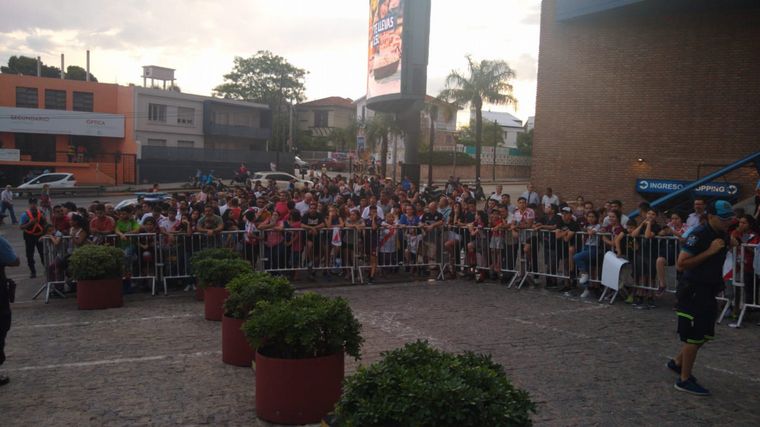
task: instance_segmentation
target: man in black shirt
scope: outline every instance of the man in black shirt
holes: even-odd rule
[[[438,252],[437,248],[441,245],[441,234],[444,218],[442,214],[438,210],[437,202],[431,202],[422,217],[420,223],[425,235],[424,240],[426,247],[426,255],[427,263],[430,264],[430,279],[434,280],[436,276],[435,267]]]
[[[307,212],[302,218],[301,227],[306,230],[306,259],[310,278],[314,278],[312,267],[319,262],[321,253],[321,247],[326,246],[326,242],[321,243],[319,238],[322,233],[320,230],[325,227],[323,215],[317,211],[318,205],[316,202],[312,201]]]
[[[728,248],[729,237],[726,231],[734,218],[733,207],[727,202],[719,199],[708,207],[708,222],[694,230],[682,248],[677,261],[677,269],[683,272],[677,288],[677,301],[678,333],[683,344],[682,349],[676,357],[668,362],[668,367],[681,376],[675,384],[677,390],[705,397],[711,393],[699,384],[691,374],[700,346],[714,337],[714,327],[718,309],[715,298],[724,288],[722,269]]]

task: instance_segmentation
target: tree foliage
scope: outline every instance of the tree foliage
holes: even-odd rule
[[[214,89],[214,95],[225,98],[249,101],[266,104],[271,108],[273,115],[271,149],[278,150],[284,148],[288,139],[290,126],[288,106],[305,101],[305,92],[304,79],[307,71],[290,64],[285,58],[268,51],[259,51],[249,58],[235,57],[232,71],[223,76],[225,82]]]
[[[513,94],[513,87],[510,82],[515,78],[515,73],[504,60],[483,60],[479,62],[474,61],[470,55],[466,56],[468,64],[468,75],[455,70],[449,74],[446,80],[446,87],[438,97],[461,106],[469,105],[476,113],[475,122],[476,170],[476,177],[480,178],[481,155],[483,139],[483,129],[482,108],[484,103],[503,105],[516,105],[517,101]]]
[[[530,131],[517,134],[517,148],[523,153],[528,155],[532,155],[533,135],[534,130],[532,128]]]
[[[0,67],[0,72],[7,74],[19,74],[29,76],[37,76],[37,62],[36,58],[24,56],[11,56],[8,61],[7,66]],[[74,80],[86,80],[86,70],[79,66],[71,65],[68,66],[64,75],[65,79]],[[57,67],[45,65],[41,60],[41,77],[60,78],[61,69]],[[90,80],[97,83],[97,78],[90,73]]]
[[[366,134],[367,142],[371,152],[374,152],[379,142],[381,144],[380,165],[380,173],[385,178],[387,170],[388,140],[392,136],[401,136],[403,133],[401,126],[394,114],[384,113],[376,113],[366,124]]]
[[[483,122],[482,139],[482,145],[491,147],[498,146],[504,142],[504,137],[503,130],[499,124],[492,121],[487,120]],[[471,120],[470,125],[461,127],[457,132],[457,139],[458,143],[469,146],[476,146],[475,121]]]
[[[224,83],[217,86],[214,90],[215,95],[223,98],[244,100],[267,104],[271,107],[278,107],[283,105],[287,102],[299,103],[305,100],[304,93],[305,89],[304,82],[306,71],[291,64],[284,58],[267,51],[260,51],[248,58],[235,57],[233,69],[230,73],[224,75]]]

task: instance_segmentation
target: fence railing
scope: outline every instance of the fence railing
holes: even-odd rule
[[[193,278],[190,262],[193,253],[209,248],[225,247],[237,252],[257,270],[289,276],[293,280],[315,279],[320,275],[331,281],[335,277],[355,283],[363,283],[378,276],[393,275],[426,277],[433,280],[468,276],[480,279],[500,278],[505,286],[521,288],[529,282],[542,279],[547,283],[570,282],[583,278],[586,283],[582,287],[604,288],[600,301],[609,295],[612,304],[620,288],[637,295],[675,291],[678,277],[675,266],[681,243],[678,238],[670,236],[651,237],[581,232],[570,234],[553,230],[512,230],[499,227],[455,226],[431,228],[423,226],[381,225],[376,228],[360,226],[334,227],[311,230],[300,228],[274,228],[249,232],[243,230],[225,231],[215,234],[132,234],[121,237],[114,235],[93,237],[89,244],[108,244],[124,250],[125,277],[150,281],[152,293],[162,284],[164,294],[168,293],[168,280]],[[741,312],[737,323],[740,327],[747,308],[760,308],[760,292],[757,273],[752,264],[757,257],[757,245],[743,244],[732,251],[735,262],[733,286],[720,320],[732,306]],[[42,243],[47,280],[35,297],[44,292],[46,303],[51,293],[62,294],[62,284],[70,281],[67,275],[68,257],[75,249],[69,237],[56,238],[44,237]],[[625,264],[611,295],[602,283],[605,254],[612,252]]]

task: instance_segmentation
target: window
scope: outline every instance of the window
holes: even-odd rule
[[[180,140],[177,141],[177,146],[180,148],[194,148],[194,141]]]
[[[193,108],[179,107],[178,106],[177,124],[181,125],[185,125],[192,126],[194,123],[194,119],[195,111]]]
[[[64,174],[48,174],[46,175],[41,176],[37,179],[37,183],[50,183],[59,181],[64,180],[68,176]]]
[[[315,122],[314,127],[317,128],[325,128],[329,127],[328,124],[328,119],[329,111],[316,111],[314,112]]]
[[[77,111],[94,112],[94,106],[93,93],[89,92],[79,92],[75,91],[73,94],[73,110]]]
[[[162,139],[148,139],[147,141],[147,145],[150,146],[166,147],[166,140]]]
[[[37,88],[20,87],[16,87],[16,107],[29,108],[38,108],[38,92]]]
[[[166,105],[149,103],[148,120],[150,121],[157,122],[161,122],[166,123],[166,111],[167,107]]]
[[[45,109],[66,110],[66,91],[60,90],[49,90],[45,89]]]

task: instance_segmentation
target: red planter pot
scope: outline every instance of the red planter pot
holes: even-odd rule
[[[241,328],[245,320],[231,318],[227,316],[223,316],[222,323],[222,358],[223,362],[231,365],[245,367],[251,367],[251,363],[255,358],[255,352],[249,345]]]
[[[123,287],[121,278],[113,279],[89,280],[77,280],[77,302],[79,310],[85,310],[115,308],[123,307]]]
[[[205,319],[213,321],[221,321],[223,316],[223,305],[229,294],[226,288],[212,287],[207,287],[204,292],[204,299]]]
[[[341,395],[341,386],[344,375],[344,352],[324,357],[304,359],[281,359],[266,357],[256,351],[255,380],[255,409],[258,417],[267,421],[280,424],[302,424],[317,423],[334,408]]]

